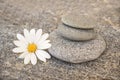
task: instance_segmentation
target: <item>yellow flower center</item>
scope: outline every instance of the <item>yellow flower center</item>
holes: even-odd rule
[[[27,50],[28,48],[28,52],[33,53],[35,52],[37,48],[36,44],[32,43],[30,45],[29,43]]]

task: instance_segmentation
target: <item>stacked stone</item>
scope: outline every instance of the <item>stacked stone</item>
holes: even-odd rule
[[[64,15],[61,20],[61,22],[58,27],[58,29],[57,29],[50,34],[50,38],[52,43],[52,47],[49,50],[50,54],[55,57],[64,61],[70,62],[73,63],[79,63],[88,61],[93,60],[97,58],[102,54],[106,47],[106,44],[102,36],[101,36],[94,31],[95,26],[96,24],[94,19],[90,17],[85,15],[81,15],[73,14],[69,13],[71,14]]]
[[[62,22],[59,26],[58,29],[58,33],[59,31],[60,35],[70,40],[81,41],[91,40],[95,38],[96,37],[96,33],[94,31],[94,27],[93,23],[92,25],[93,21],[91,21],[91,17],[85,16],[87,15],[81,15],[81,16],[70,14],[66,14],[68,15],[64,15],[62,18]]]

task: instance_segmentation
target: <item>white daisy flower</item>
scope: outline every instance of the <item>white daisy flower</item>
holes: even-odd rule
[[[18,53],[22,53],[19,57],[19,58],[23,58],[24,60],[24,64],[28,64],[31,60],[31,62],[34,66],[37,62],[37,58],[42,61],[45,62],[46,62],[46,59],[50,59],[51,57],[45,50],[51,47],[50,40],[47,40],[47,39],[49,36],[50,35],[46,33],[42,35],[42,29],[37,30],[37,32],[35,32],[35,29],[31,29],[30,32],[26,29],[24,29],[24,36],[20,34],[17,34],[17,36],[18,40],[14,41],[14,43],[17,47],[18,48],[14,48],[13,51],[13,52]]]

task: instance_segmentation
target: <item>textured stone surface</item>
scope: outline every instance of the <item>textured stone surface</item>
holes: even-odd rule
[[[50,36],[51,41],[52,45],[52,46],[49,50],[50,54],[55,57],[64,61],[70,62],[73,63],[79,63],[87,61],[93,60],[97,58],[102,54],[106,47],[106,44],[103,38],[99,35],[96,37],[96,39],[88,41],[82,42],[76,42],[64,39],[64,38],[59,35],[58,35],[57,31],[55,31],[51,33]]]
[[[96,36],[96,32],[95,34],[94,30],[83,30],[75,28],[70,27],[62,24],[61,23],[58,27],[58,33],[62,36],[66,38],[71,40],[82,41],[90,40],[95,38]]]
[[[93,29],[97,23],[96,22],[94,18],[90,16],[86,15],[82,15],[78,13],[77,14],[73,12],[71,13],[69,13],[61,17],[63,18],[61,19],[63,23],[72,27],[84,29]]]
[[[118,25],[120,24],[119,20],[120,10],[120,0],[0,0],[0,79],[3,80],[119,80],[120,78],[120,28]],[[97,26],[96,31],[101,34],[104,38],[107,44],[107,47],[103,54],[97,59],[92,61],[79,64],[74,64],[63,62],[53,57],[45,63],[44,63],[40,61],[37,62],[39,63],[34,66],[33,67],[30,63],[29,65],[25,65],[23,64],[23,60],[16,58],[20,55],[12,53],[12,49],[15,47],[12,40],[16,40],[16,33],[22,33],[23,29],[25,28],[29,29],[33,28],[37,29],[42,28],[44,32],[46,32],[50,33],[55,30],[57,26],[60,22],[60,18],[61,16],[69,11],[71,12],[75,12],[82,14],[91,15],[96,18],[97,18],[99,24]],[[22,26],[26,23],[30,24],[27,28]]]

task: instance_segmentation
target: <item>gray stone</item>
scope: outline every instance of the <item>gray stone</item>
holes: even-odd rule
[[[84,29],[93,29],[95,27],[96,23],[95,19],[92,17],[86,15],[82,15],[74,13],[71,13],[67,14],[61,17],[63,18],[61,19],[63,23],[72,27]]]
[[[80,42],[76,42],[65,39],[57,34],[57,31],[55,31],[50,34],[50,38],[52,43],[52,46],[49,50],[50,54],[55,57],[61,60],[73,63],[79,63],[87,61],[93,60],[97,58],[102,54],[106,47],[106,44],[104,40],[100,35],[95,39],[90,41]]]
[[[96,34],[93,29],[89,30],[83,30],[76,28],[69,27],[65,25],[61,24],[60,24],[58,28],[58,31],[60,35],[68,39],[72,40],[81,41],[94,39],[96,36]]]

